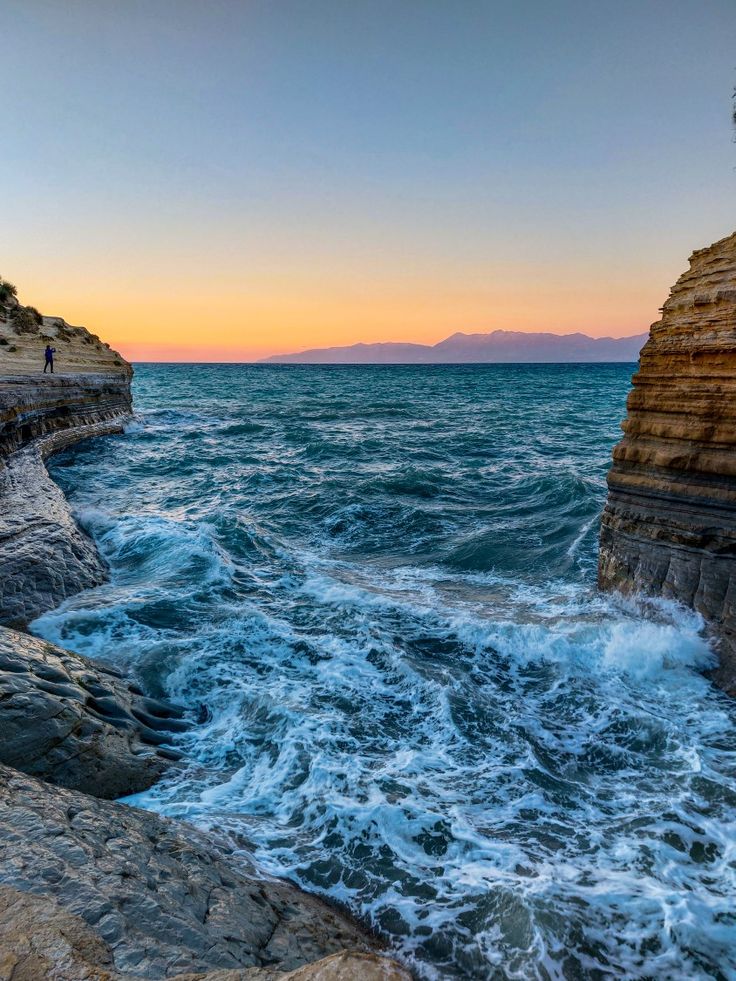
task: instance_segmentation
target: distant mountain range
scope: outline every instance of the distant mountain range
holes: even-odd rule
[[[456,333],[434,345],[388,342],[313,349],[291,354],[275,355],[263,360],[270,363],[340,364],[397,364],[484,363],[634,362],[638,360],[639,352],[648,337],[647,332],[623,338],[593,338],[582,333],[563,335],[496,330],[490,333]]]

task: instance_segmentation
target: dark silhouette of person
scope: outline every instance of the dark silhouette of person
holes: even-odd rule
[[[56,351],[57,350],[49,345],[47,345],[45,349],[45,360],[44,369],[43,373],[45,373],[50,366],[50,372],[54,374],[54,363],[53,356]]]

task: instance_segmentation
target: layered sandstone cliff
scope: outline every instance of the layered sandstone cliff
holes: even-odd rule
[[[614,448],[613,463],[608,479],[609,495],[602,519],[599,578],[601,588],[643,592],[673,598],[699,611],[707,620],[721,659],[715,680],[736,695],[736,233],[691,256],[689,269],[675,284],[643,350],[628,401],[623,440]]]
[[[0,379],[0,522],[0,624],[24,628],[31,620],[75,593],[103,582],[106,571],[95,547],[74,521],[65,497],[46,472],[45,457],[78,440],[121,431],[131,412],[129,375],[120,373],[72,376],[13,376]]]
[[[0,624],[21,627],[74,593],[103,582],[105,568],[91,540],[77,527],[63,494],[49,478],[44,463],[46,456],[82,439],[121,431],[132,412],[131,389],[132,368],[119,354],[82,327],[70,327],[58,318],[43,317],[35,308],[21,305],[8,283],[0,282],[0,502]],[[44,350],[47,343],[56,348],[56,373],[43,374]]]

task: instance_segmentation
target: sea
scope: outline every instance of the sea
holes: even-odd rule
[[[736,706],[702,674],[715,662],[697,615],[671,603],[596,592],[597,539],[609,465],[635,364],[433,366],[139,365],[134,375],[135,418],[122,435],[83,443],[54,457],[49,468],[110,566],[110,582],[74,597],[33,623],[35,633],[138,676],[151,691],[187,706],[194,726],[172,738],[186,765],[128,803],[232,834],[251,849],[263,869],[345,904],[387,936],[392,950],[424,979],[736,978]]]

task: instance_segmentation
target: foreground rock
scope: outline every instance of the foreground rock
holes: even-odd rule
[[[130,981],[139,975],[119,972],[115,969],[111,949],[80,917],[66,913],[55,903],[6,887],[0,887],[0,976],[6,981],[19,981],[44,978],[48,981]],[[292,972],[284,973],[273,969],[253,968],[178,975],[174,981],[315,981],[410,981],[410,976],[396,964],[374,954],[352,951],[333,955]]]
[[[180,822],[52,786],[0,766],[0,882],[19,891],[49,897],[66,914],[77,915],[110,950],[116,971],[151,978],[224,969],[266,967],[293,970],[330,954],[352,949],[377,952],[381,946],[345,915],[287,882],[264,878],[232,843],[214,841]]]
[[[142,791],[158,780],[178,756],[173,750],[159,748],[171,740],[173,733],[188,728],[183,711],[172,705],[144,697],[142,691],[112,671],[44,641],[0,627],[0,762],[64,787],[110,799]]]
[[[650,339],[641,353],[640,369],[634,377],[622,441],[615,447],[613,466],[609,474],[609,495],[602,519],[599,584],[604,589],[639,590],[679,600],[704,614],[717,640],[721,662],[715,680],[736,695],[736,234],[692,255],[689,270],[678,280],[663,308],[662,319],[651,326]]]

